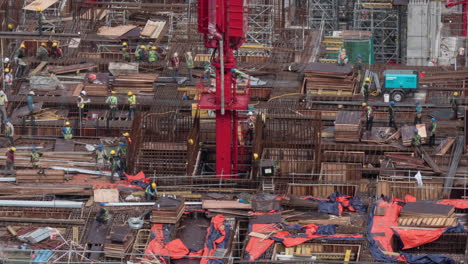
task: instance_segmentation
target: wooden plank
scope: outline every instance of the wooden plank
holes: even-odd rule
[[[58,0],[36,0],[22,8],[24,9],[22,10],[34,11],[36,12],[38,8],[41,8],[43,10],[45,10],[51,6],[58,2]]]
[[[430,217],[432,216],[449,217],[455,211],[454,206],[450,205],[437,204],[429,202],[413,202],[411,203],[407,203],[402,209],[400,213],[401,216],[422,216],[420,217],[426,216]]]
[[[441,156],[446,154],[447,152],[452,146],[455,142],[456,139],[453,136],[442,141],[440,144],[437,148],[434,154],[438,156]]]
[[[45,218],[35,218],[19,217],[21,218],[15,217],[0,217],[0,222],[18,222],[31,223],[60,224],[67,224],[84,225],[86,220],[82,219],[65,219]]]
[[[45,61],[41,61],[41,62],[34,70],[29,73],[29,77],[37,75],[38,73],[42,71],[47,64],[49,62]]]
[[[114,203],[119,202],[119,191],[116,189],[98,189],[94,190],[94,200],[95,202]]]
[[[97,35],[111,37],[119,37],[125,34],[131,30],[137,27],[138,26],[132,25],[119,25],[121,26],[111,27],[103,26],[98,29],[97,34]]]
[[[222,200],[203,200],[202,203],[202,208],[205,209],[244,209],[248,210],[252,209],[252,205],[250,204],[240,203],[236,201]]]
[[[81,64],[76,64],[72,65],[64,66],[49,67],[49,71],[55,74],[72,73],[83,70],[89,70],[97,67],[98,66],[94,63],[83,63]]]

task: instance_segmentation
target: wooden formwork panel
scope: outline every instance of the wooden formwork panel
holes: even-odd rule
[[[358,185],[346,184],[288,184],[288,189],[287,193],[299,196],[308,196],[327,197],[331,194],[335,192],[339,192],[342,194],[354,196],[358,189]]]
[[[351,261],[359,261],[360,254],[361,250],[361,245],[357,244],[329,244],[309,243],[305,243],[292,247],[286,247],[280,243],[276,243],[274,247],[272,256],[272,260],[279,260],[278,256],[279,254],[286,255],[295,256],[299,258],[315,256],[319,259],[324,260],[344,260],[347,249],[351,251]]]
[[[336,183],[357,182],[362,179],[362,164],[358,163],[337,163],[323,162],[321,164],[320,179],[325,183]]]
[[[382,194],[389,197],[395,197],[403,199],[407,195],[411,195],[417,198],[417,200],[438,200],[443,198],[443,183],[436,183],[424,182],[422,187],[418,187],[417,182],[400,182],[382,181],[378,181],[377,186],[376,197],[378,197]]]

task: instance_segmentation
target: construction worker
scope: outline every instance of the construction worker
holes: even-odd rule
[[[457,98],[459,95],[459,93],[454,91],[453,96],[450,101],[452,110],[453,112],[452,118],[453,120],[457,120],[458,118],[458,102]]]
[[[37,59],[43,61],[44,59],[45,61],[48,56],[49,58],[49,52],[47,48],[46,47],[46,43],[43,42],[39,47],[37,50]]]
[[[366,118],[366,130],[368,131],[372,131],[373,122],[374,116],[374,108],[366,103],[364,102],[362,105],[364,109],[363,114],[365,114]]]
[[[125,139],[125,140],[127,143],[127,145],[130,145],[132,142],[132,140],[129,133],[127,132],[125,132],[122,134]]]
[[[103,84],[102,82],[98,80],[96,74],[89,74],[88,78],[87,79],[88,83],[91,84]]]
[[[81,125],[82,120],[84,116],[85,104],[90,102],[90,99],[86,99],[85,101],[86,91],[82,90],[80,93],[80,94],[77,99],[77,105],[79,112],[79,120]]]
[[[420,101],[418,100],[416,100],[415,105],[416,103],[415,112],[415,116],[414,125],[419,124],[423,123],[422,122],[422,106],[420,105]]]
[[[371,79],[368,77],[366,77],[363,85],[363,88],[364,102],[368,102],[369,94],[370,93]]]
[[[38,30],[39,36],[43,36],[42,35],[44,20],[46,20],[44,15],[42,11],[43,11],[42,8],[37,8],[38,16],[37,15],[38,23]]]
[[[394,102],[396,101],[391,101],[388,108],[389,118],[389,125],[387,126],[394,128],[395,130],[399,130],[398,129],[395,122],[395,111],[394,107],[396,103]]]
[[[175,80],[176,77],[178,77],[179,68],[180,64],[180,60],[178,56],[178,52],[174,53],[172,58],[171,60],[172,76]]]
[[[134,117],[137,107],[137,100],[136,95],[133,94],[133,92],[128,92],[128,102],[129,106],[128,119],[133,121]]]
[[[5,92],[11,91],[11,88],[13,84],[13,76],[10,69],[9,68],[5,68],[4,71],[4,77],[3,82],[5,86],[4,87]]]
[[[147,201],[150,201],[155,200],[156,196],[157,198],[157,192],[158,194],[156,187],[157,189],[157,184],[153,182],[153,183],[147,186],[145,190],[145,196]]]
[[[6,159],[5,174],[14,174],[14,169],[15,155],[16,147],[12,147],[4,154],[6,155]]]
[[[128,44],[127,42],[123,42],[122,45],[121,52],[123,56],[124,61],[129,62],[131,61],[131,57],[130,53],[131,51],[129,47],[128,48]]]
[[[10,146],[14,146],[14,127],[9,120],[5,119],[3,122],[5,126],[5,138],[3,142],[2,141],[2,146],[4,146],[5,142],[8,141],[10,142]]]
[[[105,203],[100,203],[100,210],[98,214],[96,216],[96,221],[101,224],[107,224],[107,223],[109,220],[109,210],[105,207]]]
[[[190,51],[186,53],[186,61],[188,72],[189,79],[191,83],[193,80],[192,71],[194,67],[194,61],[192,55],[192,54]]]
[[[34,145],[31,150],[31,154],[30,159],[32,166],[33,169],[36,169],[40,167],[38,165],[40,157],[44,154],[42,153],[37,151],[37,149]]]
[[[414,135],[412,139],[412,142],[411,143],[413,147],[417,147],[421,146],[421,137],[418,133],[418,129],[414,129]]]
[[[25,48],[27,47],[23,44],[21,44],[19,49],[17,50],[16,55],[17,63],[18,65],[16,73],[16,77],[18,78],[22,77],[23,74],[26,67],[26,64],[23,58],[25,57],[26,53]]]
[[[107,97],[105,103],[107,103],[109,105],[110,109],[108,117],[108,120],[112,120],[115,119],[117,110],[118,103],[118,99],[116,95],[116,91],[111,91],[111,95]]]
[[[111,179],[110,179],[113,184],[114,181],[114,174],[116,174],[117,173],[120,179],[125,179],[121,167],[121,163],[120,158],[117,154],[115,150],[111,150],[110,153],[111,156],[109,157],[105,156],[109,161],[111,164]]]
[[[349,59],[347,53],[346,54],[346,49],[342,49],[339,53],[338,56],[337,63],[339,66],[343,66],[347,64]]]
[[[125,172],[127,168],[127,156],[128,150],[127,145],[125,142],[121,142],[119,145],[118,150],[117,152],[120,158],[122,170]]]
[[[8,105],[8,100],[6,94],[5,95],[4,91],[0,90],[0,110],[1,120],[3,121],[7,119],[7,115],[6,108]]]
[[[62,128],[62,134],[65,140],[71,140],[73,137],[73,130],[70,126],[70,122],[68,120],[66,123],[65,121],[65,126],[66,127]]]
[[[247,123],[249,139],[250,144],[252,144],[253,140],[256,119],[253,113],[251,112],[248,113],[249,119],[248,118]]]
[[[10,23],[9,25],[8,23],[7,29],[8,27],[8,31],[13,32],[14,30],[14,25]]]
[[[156,46],[152,46],[148,54],[148,62],[151,63],[156,63],[158,59],[157,48]]]
[[[11,68],[11,63],[9,58],[7,57],[5,57],[3,61],[3,67],[4,69],[9,68]]]
[[[435,145],[435,139],[436,135],[437,123],[435,118],[432,118],[431,121],[431,126],[429,130],[429,136],[430,134],[429,141],[429,146],[431,146],[431,147]]]
[[[101,144],[100,143],[97,147],[96,152],[96,166],[98,170],[103,170],[105,165],[105,157],[104,146]]]
[[[34,91],[30,91],[28,92],[27,101],[27,105],[29,112],[30,115],[32,115],[34,110],[34,99],[35,93]]]
[[[146,46],[142,45],[138,47],[135,52],[135,60],[138,62],[144,61],[148,60],[145,58],[147,57]]]
[[[50,55],[52,58],[61,58],[62,56],[62,51],[60,47],[58,47],[58,43],[57,42],[53,42],[51,50]]]

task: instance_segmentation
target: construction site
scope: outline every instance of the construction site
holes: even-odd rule
[[[86,263],[199,264],[284,263],[380,263],[453,264],[468,263],[468,119],[468,87],[468,0],[60,0],[0,0],[0,152],[0,263]]]

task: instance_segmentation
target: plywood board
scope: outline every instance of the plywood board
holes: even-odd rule
[[[146,37],[157,39],[163,30],[164,30],[166,23],[165,21],[154,21],[148,20],[144,28],[140,34],[141,36]]]
[[[96,189],[98,190],[94,190],[94,201],[97,202],[111,203],[112,202],[119,202],[119,191],[116,189]]]
[[[111,37],[119,37],[123,35],[129,31],[137,27],[134,25],[120,25],[122,26],[110,27],[104,26],[99,28],[97,34],[97,35]]]
[[[58,2],[58,0],[36,0],[24,7],[22,8],[25,10],[33,11],[37,11],[38,8],[40,8],[43,10],[47,9],[48,8],[54,4]]]
[[[94,19],[101,20],[106,17],[108,10],[97,8],[99,9],[88,9],[88,11],[84,13],[79,17],[82,19]]]

